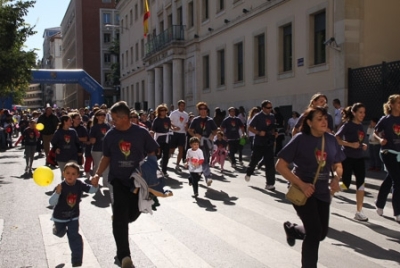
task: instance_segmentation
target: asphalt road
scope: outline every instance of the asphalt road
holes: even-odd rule
[[[264,170],[257,170],[250,182],[245,182],[244,177],[245,168],[239,165],[235,171],[226,163],[227,171],[223,174],[217,169],[213,169],[213,184],[208,188],[202,180],[198,198],[192,198],[192,190],[187,181],[187,171],[177,175],[173,170],[175,158],[170,159],[169,179],[166,185],[175,193],[173,197],[160,199],[161,205],[152,215],[144,214],[135,222],[130,225],[130,244],[135,267],[300,267],[301,240],[293,248],[287,245],[282,225],[285,220],[300,222],[292,206],[283,198],[288,185],[278,174],[275,192],[264,190],[265,183]],[[70,252],[66,237],[58,238],[52,235],[51,209],[48,205],[48,200],[52,190],[60,180],[60,170],[54,169],[55,179],[49,187],[38,187],[31,178],[23,176],[25,165],[22,150],[18,147],[0,153],[0,268],[31,267],[70,267]],[[369,218],[369,222],[359,222],[353,219],[355,211],[355,195],[354,184],[349,191],[338,193],[332,201],[329,233],[327,238],[321,243],[319,253],[319,267],[400,267],[400,225],[393,220],[390,196],[383,218],[377,215],[373,204],[380,184],[385,175],[384,172],[368,173],[364,211]],[[80,232],[84,238],[84,254],[83,267],[118,267],[114,260],[115,246],[111,228],[111,212],[107,187],[102,187],[100,192],[93,195],[85,195],[81,204]],[[34,168],[45,164],[44,157],[34,161]],[[244,164],[248,163],[247,157]]]

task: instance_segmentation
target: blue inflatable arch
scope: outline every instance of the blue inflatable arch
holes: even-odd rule
[[[31,71],[32,75],[31,83],[61,84],[78,84],[82,86],[90,95],[90,104],[92,108],[95,103],[100,104],[104,103],[103,87],[85,71],[81,69],[37,69]]]

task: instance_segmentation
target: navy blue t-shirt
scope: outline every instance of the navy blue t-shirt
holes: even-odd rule
[[[217,130],[217,126],[212,118],[207,116],[208,117],[203,118],[199,116],[198,116],[194,118],[189,127],[189,129],[193,129],[195,133],[195,134],[199,134],[204,137],[208,137],[207,138],[211,135],[213,131]]]
[[[81,201],[82,193],[84,192],[88,193],[91,187],[91,186],[77,179],[76,184],[72,185],[67,184],[64,180],[61,184],[62,190],[57,203],[54,208],[53,213],[53,218],[60,220],[66,220],[75,218],[79,217],[80,212],[79,208],[79,204]]]
[[[397,117],[392,115],[386,115],[388,116],[383,116],[379,121],[375,127],[375,130],[380,133],[382,132],[382,137],[386,139],[387,143],[381,147],[383,148],[381,149],[391,149],[400,152],[400,116]]]
[[[95,138],[96,140],[97,141],[93,144],[92,145],[92,151],[99,152],[100,152],[104,149],[102,148],[103,142],[103,140],[105,135],[110,128],[110,127],[108,124],[104,123],[100,124],[96,124],[91,127],[89,135],[90,138]]]
[[[103,143],[103,156],[110,157],[109,180],[110,182],[115,179],[119,179],[125,186],[132,187],[131,182],[129,178],[135,169],[138,168],[140,161],[142,161],[147,153],[157,152],[159,146],[156,141],[152,138],[147,129],[137,125],[133,124],[127,131],[120,131],[115,128],[110,129],[104,138]]]
[[[238,117],[234,117],[228,116],[230,117],[226,117],[221,124],[221,128],[223,128],[225,132],[225,136],[226,136],[228,140],[236,140],[240,139],[240,137],[239,130],[244,127],[242,122]]]
[[[289,142],[278,154],[278,158],[281,158],[288,163],[293,163],[294,167],[293,172],[295,174],[303,181],[312,184],[318,167],[317,155],[321,153],[322,137],[317,137],[300,132],[300,133],[294,136]],[[326,202],[330,202],[329,177],[330,169],[333,164],[342,162],[345,158],[345,156],[334,136],[328,133],[324,133],[325,139],[324,157],[326,162],[325,166],[321,168],[319,176],[315,186],[314,196],[319,199]]]
[[[60,153],[56,155],[56,160],[62,162],[74,161],[78,162],[78,153],[82,153],[82,148],[78,138],[77,132],[74,129],[70,128],[67,130],[59,129],[55,132],[53,137],[51,141],[52,147],[60,149]]]
[[[36,135],[35,130],[34,130],[29,127],[28,127],[24,130],[23,134],[23,138],[26,146],[36,146],[37,144],[38,137]]]
[[[359,142],[361,144],[364,142],[365,134],[362,124],[357,124],[351,121],[344,123],[340,128],[335,135],[336,136],[340,137],[343,141],[346,141],[351,143],[355,142]],[[356,149],[351,147],[346,146],[342,146],[342,149],[346,156],[346,157],[355,158],[363,158],[363,151],[362,146]]]
[[[171,128],[171,121],[169,117],[166,117],[162,118],[156,117],[153,122],[152,125],[152,130],[157,133],[166,133],[170,132]],[[162,135],[162,136],[157,137],[157,142],[160,143],[165,143],[166,141],[167,136],[166,135]]]
[[[255,137],[253,143],[254,145],[263,146],[273,146],[275,139],[275,128],[276,128],[274,115],[272,113],[268,114],[266,114],[263,112],[258,112],[253,118],[250,123],[250,126],[254,128],[258,131],[264,131],[266,132],[265,136],[255,135]]]

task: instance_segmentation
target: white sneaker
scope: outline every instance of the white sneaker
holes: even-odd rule
[[[273,185],[266,185],[265,189],[273,191],[274,189],[275,191],[275,186]]]
[[[376,211],[379,216],[383,216],[383,209],[381,208],[376,208]]]
[[[368,218],[364,215],[362,211],[358,211],[360,212],[356,212],[354,219],[358,220],[359,221],[368,221]]]
[[[207,186],[211,186],[212,182],[213,182],[211,178],[208,178],[207,181]]]
[[[398,223],[400,223],[400,214],[396,216],[395,217],[395,221]]]
[[[248,182],[250,181],[250,176],[246,175],[245,177],[245,181]]]

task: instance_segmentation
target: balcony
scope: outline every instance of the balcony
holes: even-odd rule
[[[153,37],[149,35],[148,37],[148,41],[145,46],[146,56],[146,57],[152,54],[161,50],[167,46],[171,43],[177,41],[184,41],[184,25],[173,25],[173,26],[165,30],[165,31],[154,37]]]

